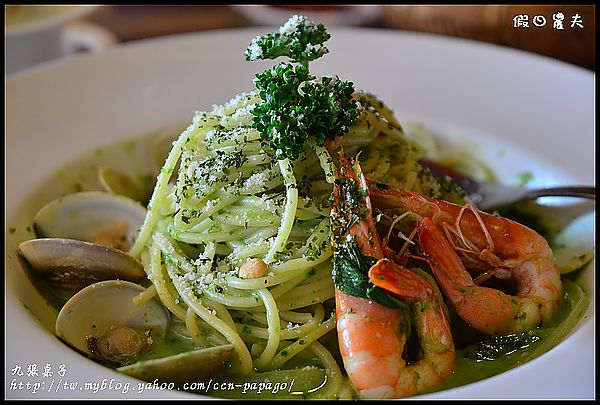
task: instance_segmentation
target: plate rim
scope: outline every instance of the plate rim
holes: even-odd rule
[[[217,30],[208,32],[178,34],[157,38],[153,38],[130,42],[119,47],[119,51],[126,52],[134,46],[139,47],[144,47],[151,46],[157,42],[171,41],[176,42],[180,40],[184,37],[188,40],[200,35],[207,36],[207,34],[218,35],[225,31],[237,34],[247,33],[253,31],[263,31],[266,27],[254,27],[250,29],[245,27],[241,28]],[[50,68],[59,68],[65,64],[73,62],[69,60],[55,61],[28,69],[14,74],[7,78],[6,83],[8,88],[9,82],[13,83],[15,79]],[[412,33],[406,33],[402,32],[396,34],[429,38],[434,37],[442,37],[443,39],[472,44],[478,46],[482,45],[488,47],[495,44],[483,43],[462,38],[448,38],[434,34]],[[575,68],[589,74],[594,77],[595,73],[581,67],[573,65],[563,61],[553,59],[542,55],[532,54],[526,51],[522,51],[523,55],[529,57],[541,58],[544,60],[549,60],[553,63],[559,63],[564,65],[569,68]],[[330,32],[350,30],[354,32],[359,31],[383,32],[388,33],[388,29],[356,28],[341,29],[331,28]],[[512,53],[519,50],[497,46],[497,50],[503,50]],[[78,59],[86,59],[92,57],[101,57],[94,55],[83,55],[75,57]],[[471,385],[479,383],[490,382],[490,378],[467,385]],[[465,386],[460,386],[437,394],[449,391],[463,388]],[[7,289],[8,283],[4,285]],[[595,317],[592,322],[595,323]],[[107,52],[112,52],[112,49]]]

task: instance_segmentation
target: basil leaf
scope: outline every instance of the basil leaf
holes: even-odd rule
[[[520,349],[527,348],[541,338],[532,330],[524,332],[492,336],[482,341],[467,347],[465,351],[464,357],[480,361],[485,360],[494,360],[504,356],[510,355]]]
[[[386,307],[408,309],[407,305],[401,301],[389,294],[383,289],[372,284],[369,280],[368,275],[368,271],[377,260],[368,256],[363,255],[358,245],[355,241],[350,241],[340,246],[333,259],[333,267],[332,274],[334,283],[337,289],[347,294],[363,298],[372,300]]]

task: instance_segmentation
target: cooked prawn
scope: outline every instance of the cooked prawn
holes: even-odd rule
[[[412,212],[425,219],[420,221],[418,229],[420,249],[431,261],[434,274],[439,285],[462,318],[479,331],[490,334],[515,332],[531,329],[551,319],[558,309],[562,293],[562,287],[559,270],[547,241],[535,231],[514,221],[480,212],[468,204],[463,206],[424,196],[414,192],[374,183],[369,183],[369,190],[374,205],[379,209],[398,208]],[[516,295],[512,296],[495,289],[478,286],[467,270],[486,271],[480,279],[495,273],[502,277],[510,277],[516,284]]]
[[[422,357],[410,365],[401,357],[409,336],[408,319],[400,309],[389,308],[371,300],[350,295],[338,289],[335,293],[338,337],[341,354],[350,380],[362,398],[397,398],[418,394],[439,384],[454,372],[455,364],[455,351],[448,318],[443,301],[431,284],[418,274],[399,265],[385,257],[372,215],[365,179],[357,163],[357,176],[342,152],[340,152],[340,170],[334,189],[334,206],[332,212],[332,222],[339,231],[334,242],[336,254],[342,250],[348,242],[354,240],[363,254],[379,260],[369,270],[370,280],[375,284],[385,285],[400,299],[409,305],[415,315],[417,331],[422,349]],[[343,186],[346,181],[351,182],[360,193],[353,192],[351,187]],[[360,206],[355,198],[362,198]]]

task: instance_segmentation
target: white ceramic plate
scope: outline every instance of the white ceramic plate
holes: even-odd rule
[[[224,31],[164,38],[125,45],[98,55],[86,56],[33,69],[11,77],[6,81],[6,288],[6,396],[10,398],[168,398],[190,398],[189,394],[156,390],[138,393],[138,382],[87,360],[60,342],[51,332],[52,326],[45,315],[50,309],[24,275],[15,253],[18,242],[33,237],[26,229],[40,205],[72,186],[51,180],[52,173],[91,151],[190,120],[194,111],[208,108],[252,87],[253,76],[272,62],[244,62],[243,51],[252,37],[267,29]],[[508,49],[442,37],[373,30],[331,29],[330,53],[310,66],[318,74],[336,74],[355,83],[356,87],[376,93],[393,108],[401,122],[418,121],[455,142],[467,139],[505,183],[516,183],[519,172],[534,172],[533,186],[570,183],[594,184],[594,74],[564,63]],[[581,280],[593,300],[587,316],[572,336],[541,357],[511,371],[480,382],[427,396],[431,398],[594,398],[594,263],[583,272]],[[13,389],[13,381],[27,382],[28,376],[12,375],[18,365],[25,374],[29,365],[37,364],[39,376],[28,379],[41,382],[38,391]],[[52,381],[80,382],[74,389],[50,387]],[[98,392],[86,391],[82,382],[98,382]],[[40,377],[47,363],[54,371],[53,377]],[[56,374],[61,363],[67,367],[64,378]],[[124,394],[125,386],[116,387],[116,382],[130,382],[129,391]],[[119,158],[124,167],[135,158]],[[78,174],[70,171],[65,176],[73,180]]]

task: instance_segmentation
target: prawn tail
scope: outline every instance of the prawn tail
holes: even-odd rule
[[[372,283],[377,286],[395,294],[401,299],[408,303],[426,300],[428,296],[432,295],[433,291],[428,282],[412,271],[388,259],[380,259],[369,269],[369,278]]]

